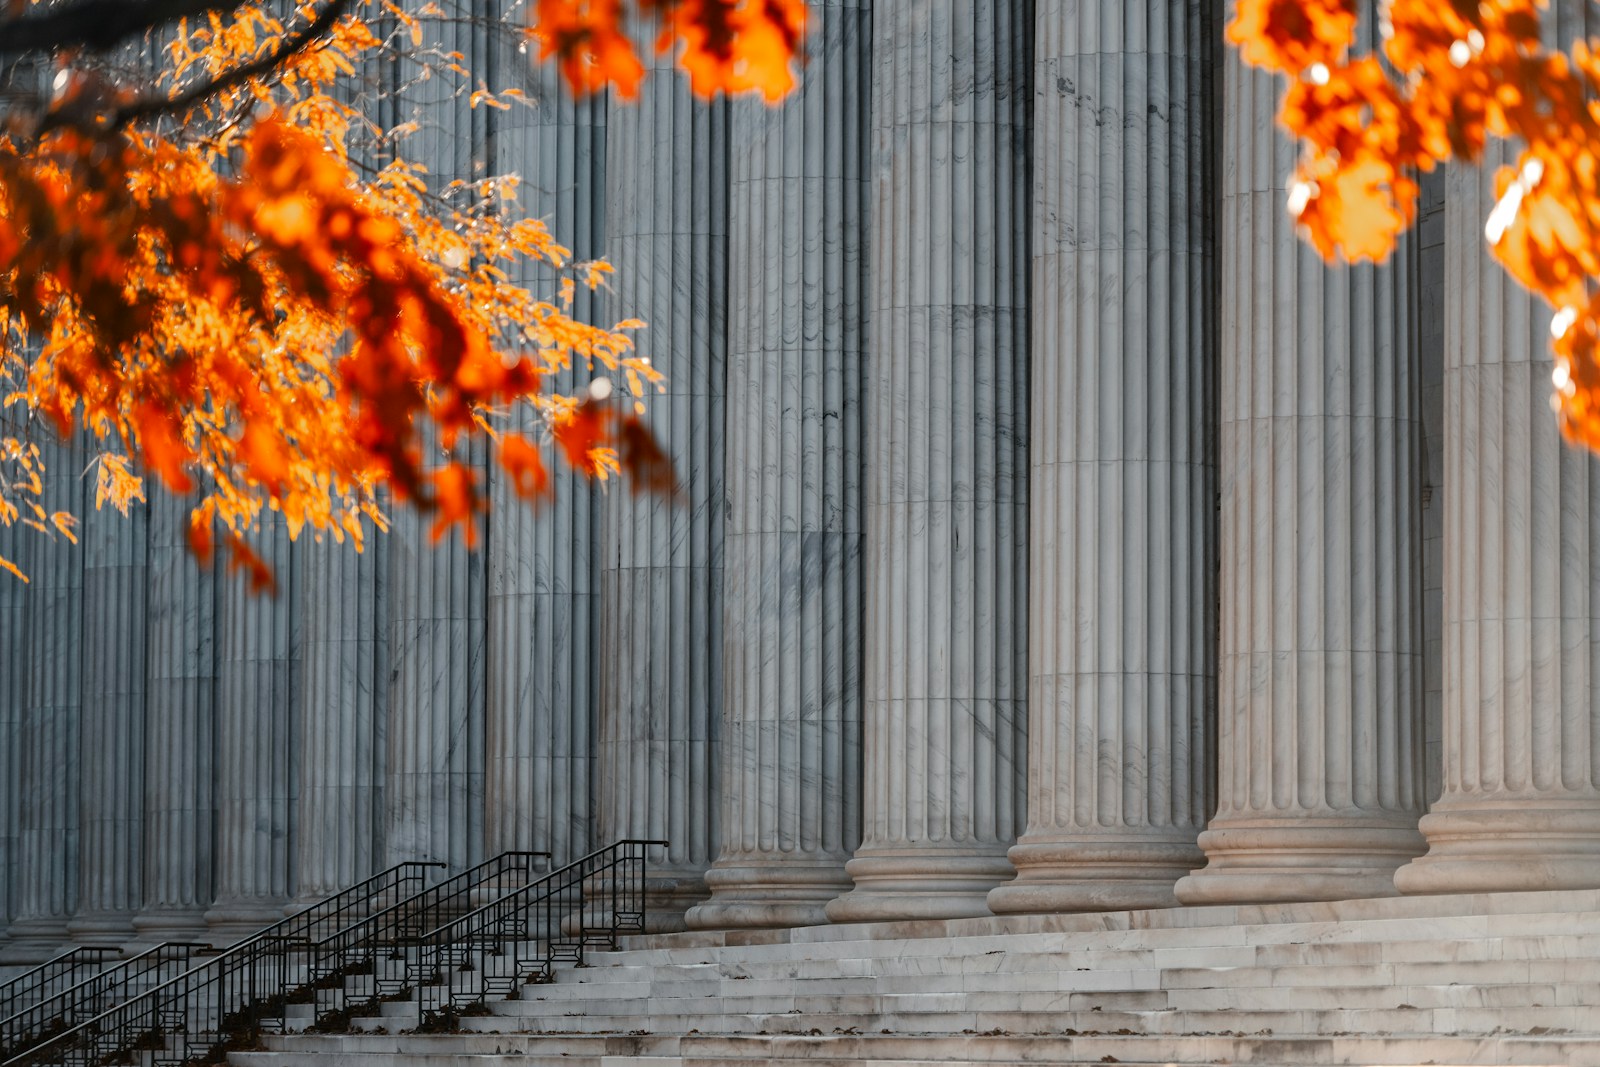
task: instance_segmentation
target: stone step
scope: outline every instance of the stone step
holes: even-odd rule
[[[837,1011],[724,1011],[713,1013],[670,1013],[670,1009],[638,1015],[575,1014],[534,1018],[500,1014],[461,1018],[460,1028],[473,1032],[524,1033],[533,1031],[625,1034],[720,1033],[928,1033],[1001,1032],[1015,1034],[1095,1033],[1192,1034],[1241,1033],[1301,1034],[1404,1033],[1445,1035],[1509,1033],[1593,1032],[1592,1010],[1586,1006],[1506,1008],[1420,1008],[1200,1011],[1177,1010],[1088,1012],[1045,1008],[1030,1010],[958,1010],[926,1004],[886,1005],[864,1009],[842,1003]]]
[[[503,1035],[447,1035],[345,1038],[284,1037],[271,1039],[268,1051],[230,1054],[234,1067],[347,1067],[383,1063],[404,1067],[486,1067],[513,1060],[524,1067],[589,1064],[599,1067],[695,1067],[730,1064],[775,1065],[805,1060],[809,1067],[869,1063],[895,1066],[1024,1063],[1065,1067],[1096,1063],[1207,1065],[1223,1063],[1309,1067],[1352,1064],[1457,1065],[1507,1064],[1522,1067],[1600,1067],[1600,1038],[1506,1036],[1453,1038],[1398,1036],[1281,1037],[1268,1035],[1191,1037],[1124,1035],[1035,1036],[958,1034],[927,1036],[894,1035],[752,1036],[730,1035],[641,1036],[608,1039],[629,1045],[599,1044],[594,1038]]]

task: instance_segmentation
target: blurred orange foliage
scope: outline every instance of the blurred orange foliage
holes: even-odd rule
[[[1492,254],[1517,281],[1553,306],[1553,405],[1567,438],[1600,450],[1600,222],[1600,59],[1588,41],[1572,42],[1568,51],[1554,45],[1544,0],[1389,0],[1378,15],[1364,15],[1362,0],[1239,0],[1228,36],[1246,62],[1288,77],[1279,120],[1304,146],[1288,192],[1288,205],[1309,241],[1328,259],[1382,260],[1417,214],[1417,175],[1451,159],[1478,164],[1490,138],[1520,141],[1524,146],[1514,166],[1500,168],[1496,176],[1497,203],[1486,219],[1485,233]],[[1377,40],[1379,54],[1357,50],[1362,17],[1379,19],[1368,39]]]
[[[366,524],[385,525],[379,494],[433,514],[435,538],[458,529],[470,544],[486,505],[483,472],[465,460],[464,438],[482,436],[518,494],[535,500],[549,493],[548,453],[597,479],[637,471],[636,488],[670,490],[670,466],[638,417],[662,377],[634,347],[635,319],[600,327],[572,316],[577,287],[603,287],[612,267],[602,262],[577,264],[540,221],[518,215],[514,176],[439,185],[396,150],[376,167],[351,160],[354,134],[395,147],[405,130],[382,131],[338,89],[365,61],[423,46],[427,20],[444,12],[382,0],[329,3],[280,20],[273,4],[248,2],[176,25],[158,61],[154,104],[85,65],[70,47],[48,56],[56,90],[37,108],[0,113],[0,376],[12,431],[0,435],[0,522],[72,536],[73,517],[43,510],[41,451],[18,427],[37,413],[64,435],[87,431],[100,445],[95,503],[124,509],[143,496],[146,471],[174,493],[197,493],[189,544],[204,556],[219,542],[255,589],[270,589],[273,578],[247,542],[266,509],[283,514],[292,536],[307,528],[361,545]],[[790,90],[806,23],[804,0],[636,0],[635,13],[653,18],[699,94],[756,90],[773,100]],[[523,33],[580,94],[612,85],[632,95],[644,73],[619,0],[538,0]],[[550,382],[575,362],[618,377],[618,395],[576,398],[553,393]],[[564,272],[558,292],[544,297],[513,281],[528,261]],[[518,403],[542,413],[543,441],[498,428]],[[519,93],[476,88],[470,106],[515,107]],[[460,56],[437,52],[439,71],[474,88]]]

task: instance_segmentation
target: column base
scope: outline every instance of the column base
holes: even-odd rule
[[[167,941],[191,943],[210,943],[212,935],[208,929],[203,907],[186,908],[154,909],[147,910],[134,917],[132,923],[137,939],[143,942],[158,943]]]
[[[1180,880],[1173,889],[1178,900],[1185,905],[1276,903],[1354,899],[1397,895],[1393,872],[1424,849],[1421,833],[1411,824],[1321,820],[1309,815],[1304,820],[1276,819],[1269,824],[1232,821],[1200,835],[1198,842],[1208,858],[1208,866]]]
[[[804,860],[792,863],[782,862],[782,853],[741,855],[718,861],[704,876],[711,893],[710,899],[692,908],[686,915],[686,926],[692,930],[779,928],[827,924],[826,904],[851,888],[843,856],[827,863]]]
[[[1008,852],[1008,859],[1018,872],[1015,880],[997,887],[988,894],[987,905],[994,914],[1027,914],[1167,908],[1179,905],[1173,890],[1176,882],[1205,860],[1192,836],[1179,840],[1139,839],[1132,830],[1127,836],[1043,833],[1023,836]]]
[[[827,904],[825,912],[829,922],[841,923],[982,917],[992,915],[987,905],[988,894],[997,885],[1016,874],[999,845],[985,851],[928,848],[910,849],[874,849],[851,860],[844,869],[854,882],[854,889]]]
[[[73,947],[69,941],[66,917],[55,917],[46,919],[18,919],[8,927],[9,942],[0,956],[0,964],[40,964]]]
[[[132,912],[109,912],[85,913],[79,912],[67,925],[68,934],[74,942],[81,944],[120,944],[134,940],[136,936]]]
[[[217,948],[225,948],[251,937],[284,919],[282,899],[249,899],[245,900],[220,900],[204,914],[205,922],[208,929],[208,940]]]
[[[1558,799],[1445,801],[1437,804],[1419,824],[1430,849],[1395,873],[1395,883],[1401,893],[1410,895],[1561,890],[1600,888],[1600,797],[1583,797],[1564,802]]]

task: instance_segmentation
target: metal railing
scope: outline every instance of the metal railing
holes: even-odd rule
[[[103,969],[73,986],[35,1003],[0,1021],[0,1061],[15,1057],[46,1040],[104,1012],[116,1004],[190,967],[194,955],[211,950],[208,944],[167,942]]]
[[[294,998],[315,1001],[318,1022],[326,1024],[330,1017],[347,1018],[352,1012],[411,990],[418,977],[415,946],[425,934],[482,905],[485,899],[495,899],[527,886],[536,876],[536,860],[550,858],[546,852],[507,852],[429,888],[422,894],[371,915],[307,947],[308,983]]]
[[[31,1005],[78,984],[101,969],[106,961],[119,958],[122,954],[118,948],[101,946],[85,946],[68,951],[22,974],[0,986],[0,1018],[7,1018]]]
[[[64,1067],[100,1067],[106,1063],[159,1065],[211,1059],[230,1048],[253,1047],[265,1026],[286,1021],[287,993],[305,966],[294,958],[331,927],[356,921],[371,913],[425,891],[426,872],[441,863],[402,863],[255,934],[188,970],[4,1061],[4,1067],[31,1067],[49,1064]]]
[[[556,963],[582,964],[586,947],[616,948],[618,935],[645,931],[646,850],[669,845],[666,841],[624,840],[599,850],[421,936],[414,964],[418,977],[414,988],[422,1027],[433,1028],[441,1014],[496,998],[516,999],[523,985],[553,980]]]

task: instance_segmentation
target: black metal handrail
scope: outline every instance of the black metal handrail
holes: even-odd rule
[[[166,942],[106,968],[82,981],[26,1008],[0,1021],[0,1061],[16,1056],[45,1040],[103,1012],[115,1004],[188,968],[195,954],[211,950],[210,944]]]
[[[424,934],[479,906],[485,896],[494,899],[523,888],[535,877],[535,860],[550,858],[547,852],[507,852],[431,887],[417,896],[376,913],[308,947],[308,990],[292,995],[317,1002],[319,1021],[333,1014],[348,1014],[352,1007],[395,996],[412,987],[416,979],[414,946]]]
[[[660,840],[624,840],[596,851],[545,876],[531,884],[428,932],[421,938],[414,966],[419,977],[414,985],[420,1020],[425,1029],[440,1012],[483,1002],[491,997],[516,998],[523,984],[552,981],[557,962],[582,963],[587,946],[616,947],[619,934],[645,931],[646,850],[669,845]]]
[[[30,1005],[77,984],[90,974],[98,970],[106,961],[121,957],[120,949],[106,946],[83,946],[66,952],[0,985],[0,1018],[7,1018]]]
[[[268,1020],[285,1021],[285,990],[292,986],[296,957],[326,925],[366,916],[395,900],[408,899],[425,889],[426,872],[443,864],[412,862],[399,864],[248,937],[188,970],[4,1061],[3,1067],[29,1067],[48,1064],[64,1067],[97,1067],[108,1062],[131,1062],[133,1052],[152,1052],[150,1059],[171,1062],[207,1058],[228,1047],[253,1045]]]

